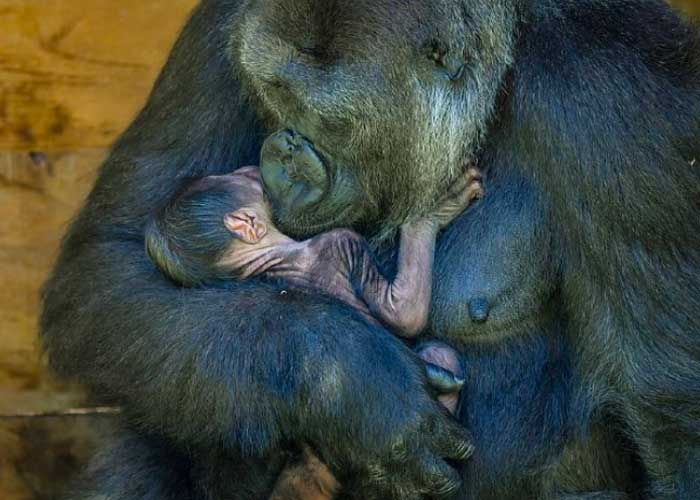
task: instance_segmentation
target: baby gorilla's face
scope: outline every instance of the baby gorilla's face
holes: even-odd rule
[[[363,202],[365,196],[357,180],[349,169],[339,169],[324,159],[311,142],[296,132],[289,130],[282,130],[269,137],[264,143],[261,154],[261,169],[265,190],[272,207],[273,216],[277,225],[284,228],[290,235],[299,237],[319,233],[336,226],[359,223],[366,213]]]

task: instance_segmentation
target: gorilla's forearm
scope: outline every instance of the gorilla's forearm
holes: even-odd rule
[[[356,319],[344,307],[306,295],[285,294],[256,282],[237,283],[232,289],[182,289],[170,284],[148,263],[140,243],[116,241],[89,245],[63,261],[45,293],[44,340],[53,365],[61,374],[79,379],[98,395],[125,405],[128,415],[147,428],[164,432],[186,444],[229,444],[256,451],[269,448],[283,438],[294,438],[294,432],[306,434],[305,409],[312,400],[318,413],[324,413],[321,405],[332,405],[350,389],[354,378],[372,377],[372,366],[380,362],[380,357],[402,348],[385,333]],[[329,380],[326,368],[332,366],[343,373]],[[358,351],[378,357],[374,361],[353,356]],[[409,380],[413,373],[395,374]],[[405,382],[397,379],[397,391]]]
[[[203,0],[185,28],[142,113],[115,145],[82,212],[71,228],[52,277],[46,285],[41,329],[44,346],[56,371],[86,383],[94,394],[121,404],[141,432],[163,435],[169,443],[185,444],[187,451],[212,444],[246,451],[273,450],[282,438],[306,440],[334,471],[351,475],[363,498],[396,498],[396,491],[445,497],[461,485],[452,461],[465,459],[474,451],[467,432],[443,411],[426,390],[424,370],[416,356],[385,330],[366,323],[348,307],[326,298],[283,294],[258,282],[232,284],[230,289],[181,289],[166,280],[148,261],[143,242],[145,221],[192,178],[225,173],[256,162],[264,136],[269,133],[258,119],[256,92],[244,90],[237,46],[241,26],[237,21],[240,0]]]

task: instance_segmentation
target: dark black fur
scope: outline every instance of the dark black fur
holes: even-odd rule
[[[697,498],[700,463],[700,60],[698,38],[661,0],[513,0],[519,14],[512,63],[503,83],[496,114],[479,154],[489,190],[485,200],[448,230],[439,243],[431,334],[464,346],[468,379],[460,419],[473,432],[478,451],[463,471],[465,499],[540,499]],[[193,176],[226,172],[256,160],[266,127],[256,113],[258,98],[240,88],[247,78],[228,56],[230,32],[240,26],[238,9],[249,2],[206,0],[194,14],[142,114],[115,146],[85,207],[71,229],[55,272],[46,287],[42,334],[53,365],[61,373],[84,381],[94,393],[125,406],[133,435],[93,478],[93,486],[81,498],[161,498],[170,498],[173,477],[188,477],[182,488],[197,498],[246,498],[239,465],[295,441],[310,442],[359,498],[417,498],[450,488],[454,479],[443,460],[464,451],[460,433],[427,394],[419,367],[410,351],[386,332],[366,324],[346,307],[319,298],[278,291],[254,280],[222,288],[181,290],[151,267],[143,249],[143,223]],[[379,22],[396,24],[422,0],[326,4],[301,30],[332,42],[334,21],[352,9],[394,6],[397,15]],[[329,135],[322,138],[296,110],[279,112],[329,152],[345,124],[335,116],[323,124]],[[385,202],[398,194],[370,182],[366,187]],[[466,19],[476,1],[462,1]],[[266,124],[284,125],[264,114]],[[361,175],[374,176],[366,163]],[[332,61],[334,53],[315,54]],[[476,37],[483,48],[490,40]]]

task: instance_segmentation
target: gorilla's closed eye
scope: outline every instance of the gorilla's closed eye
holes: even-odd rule
[[[431,40],[426,47],[426,54],[429,60],[433,61],[436,65],[445,68],[446,66],[446,57],[448,53],[448,48],[441,42],[437,40]]]
[[[449,49],[443,42],[434,39],[427,43],[425,51],[427,58],[431,61],[439,68],[445,71],[448,77],[452,81],[458,81],[463,77],[467,65],[463,58],[459,57],[451,57]]]
[[[322,65],[331,64],[337,57],[337,53],[322,45],[318,45],[316,46],[302,46],[297,48],[298,53],[305,58],[307,62]]]

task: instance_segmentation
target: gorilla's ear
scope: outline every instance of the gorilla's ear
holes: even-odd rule
[[[258,244],[267,233],[267,224],[261,220],[255,210],[244,208],[228,213],[224,217],[224,224],[227,229],[242,241],[249,244]]]

